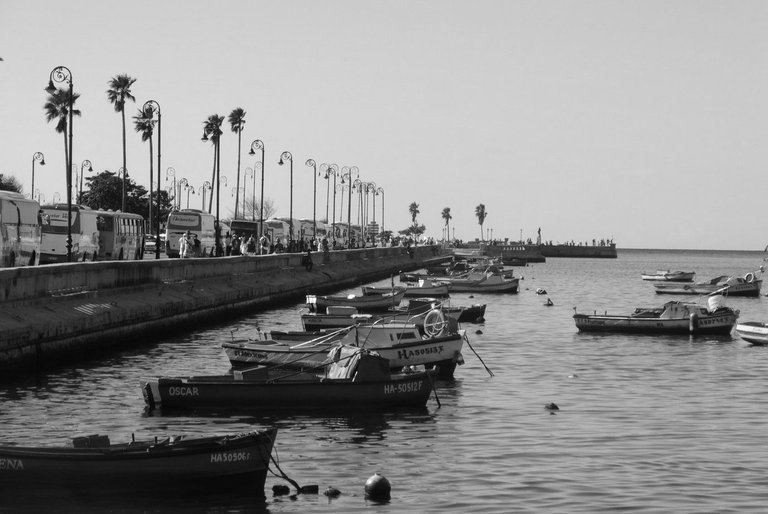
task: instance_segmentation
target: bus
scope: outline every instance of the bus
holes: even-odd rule
[[[241,236],[247,240],[252,234],[256,240],[260,237],[261,229],[261,221],[239,220],[230,220],[230,226],[231,234]]]
[[[67,262],[68,212],[68,204],[59,203],[41,207],[41,227],[40,264]],[[71,210],[71,228],[72,244],[71,248],[72,262],[91,260],[96,260],[99,247],[97,221],[97,212],[88,207],[72,203]]]
[[[215,218],[213,215],[197,209],[183,209],[179,211],[174,211],[169,214],[168,221],[166,227],[166,253],[169,258],[179,258],[179,242],[182,236],[188,231],[197,236],[200,241],[200,256],[215,256]]]
[[[299,221],[299,238],[303,240],[311,240],[316,238],[319,240],[326,236],[326,224],[322,221],[318,220],[315,222],[312,219],[302,218]],[[317,234],[315,234],[315,223],[317,228]]]
[[[0,267],[34,266],[40,263],[40,245],[41,239],[40,216],[40,206],[37,201],[24,198],[21,193],[6,191],[0,191]]]
[[[140,215],[118,211],[106,210],[108,211],[96,211],[97,217],[97,229],[99,234],[97,258],[101,260],[138,260],[143,258],[143,249],[145,230],[144,218]]]

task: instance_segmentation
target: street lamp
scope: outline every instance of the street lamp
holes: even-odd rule
[[[260,238],[263,234],[264,215],[263,211],[264,207],[264,168],[265,158],[264,160],[265,150],[264,143],[258,139],[253,141],[248,155],[255,155],[255,150],[261,150],[261,189],[260,212],[260,217],[259,232]],[[254,182],[254,197],[255,195],[255,180]],[[254,217],[255,213],[251,216]]]
[[[182,194],[182,189],[186,188],[189,184],[187,178],[183,177],[178,181],[178,195],[177,209],[181,211],[181,203],[182,199],[181,192]],[[177,194],[176,190],[173,195]]]
[[[166,181],[168,181],[169,177],[173,177],[173,185],[171,191],[173,191],[173,203],[174,204],[172,204],[175,208],[177,199],[176,192],[176,186],[175,169],[172,167],[168,167],[166,171]]]
[[[252,198],[252,202],[255,201],[255,174],[254,169],[250,167],[246,167],[244,171],[243,186],[243,197],[242,212],[241,214],[244,221],[246,218],[246,212],[245,214],[246,207],[247,177],[250,176],[253,183],[254,190],[254,194]],[[252,208],[255,209],[255,206]]]
[[[321,172],[325,167],[325,178],[327,181],[327,190],[330,185],[330,175],[333,175],[334,179],[333,186],[334,193],[333,200],[333,216],[331,224],[332,238],[334,248],[335,248],[336,236],[335,218],[336,206],[335,202],[336,198],[336,178],[339,172],[337,164],[324,164],[321,165]],[[327,191],[326,220],[328,220],[328,204],[329,196]]]
[[[204,210],[205,200],[205,194],[206,190],[212,190],[212,186],[210,182],[206,180],[198,190],[198,194],[202,195],[202,203],[201,210]]]
[[[194,187],[188,184],[184,186],[187,192],[187,204],[186,208],[189,209],[189,199],[190,191],[192,194],[196,194],[195,193]]]
[[[342,184],[344,181],[344,177],[346,176],[349,182],[348,214],[348,227],[349,233],[348,244],[348,248],[351,248],[351,197],[353,181],[352,180],[352,174],[355,173],[359,178],[359,169],[355,166],[350,167],[346,166],[342,168]],[[346,169],[346,175],[344,172]],[[362,239],[362,233],[361,236]]]
[[[160,230],[160,218],[161,204],[160,193],[161,185],[160,181],[161,167],[161,110],[158,102],[154,100],[150,100],[144,103],[143,108],[143,112],[151,111],[153,118],[155,112],[157,113],[158,125],[157,165],[157,210],[155,224],[157,240],[159,242]],[[152,166],[150,166],[150,193],[149,200],[150,226],[152,219],[152,204],[151,200],[152,190]],[[156,244],[155,253],[156,251],[156,259],[160,259],[160,245]]]
[[[278,164],[283,165],[286,160],[290,162],[290,186],[289,219],[289,225],[290,229],[289,238],[289,252],[293,250],[292,246],[293,240],[293,231],[294,229],[293,224],[292,209],[293,187],[293,164],[292,155],[289,151],[284,151],[281,155],[280,160]]]
[[[317,166],[315,161],[311,158],[306,161],[305,165],[313,167],[313,180],[314,178],[313,187],[313,239],[316,239],[317,235],[316,218],[316,188],[317,170]]]
[[[45,165],[44,156],[42,152],[34,152],[32,160],[32,184],[31,182],[32,199],[34,200],[35,196],[34,195],[35,190],[34,188],[35,166],[35,161],[40,161],[41,165]]]
[[[68,133],[68,140],[69,142],[66,154],[66,161],[65,165],[66,173],[67,203],[67,240],[66,244],[67,250],[67,262],[71,262],[72,258],[72,230],[71,226],[72,216],[71,212],[72,206],[72,178],[71,171],[72,167],[73,135],[73,103],[74,99],[73,86],[73,77],[71,72],[66,66],[57,66],[51,71],[48,85],[46,90],[49,94],[53,94],[56,90],[54,82],[60,83],[65,81],[69,84],[68,107],[68,114],[69,120],[66,128]]]
[[[79,188],[78,203],[79,205],[82,201],[83,176],[85,166],[88,166],[88,171],[91,172],[93,171],[92,165],[90,160],[85,159],[82,164],[80,171],[80,181]]]
[[[376,192],[382,196],[381,203],[381,214],[380,229],[380,233],[383,233],[384,229],[384,190],[382,187],[378,187]]]

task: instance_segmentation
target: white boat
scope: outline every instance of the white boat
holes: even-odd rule
[[[405,287],[401,286],[389,287],[363,286],[362,291],[364,295],[376,294],[380,294],[395,290],[401,289],[405,289],[404,297],[445,297],[449,296],[449,288],[447,284],[438,284],[429,279],[421,279],[414,283],[408,282]]]
[[[757,345],[768,345],[768,324],[759,322],[743,322],[737,324],[734,331],[744,340]]]
[[[695,277],[695,272],[690,271],[680,271],[658,270],[654,273],[646,273],[644,272],[641,274],[642,280],[651,281],[687,282],[692,282]]]
[[[445,277],[435,281],[435,283],[447,283],[450,292],[500,293],[518,293],[519,279],[515,277],[509,277],[502,274],[489,272],[485,273],[476,272],[472,272],[459,277]]]
[[[756,297],[760,295],[762,280],[754,273],[750,272],[743,277],[727,276],[727,275],[716,277],[708,282],[689,284],[668,282],[653,284],[657,294],[683,294],[710,295],[723,294],[729,296],[739,296]]]
[[[306,295],[306,303],[312,309],[317,312],[325,312],[329,306],[343,306],[352,307],[361,312],[366,312],[386,310],[387,308],[399,305],[405,293],[405,288],[390,289],[385,292],[380,292],[376,294],[362,295],[348,294],[350,295]]]

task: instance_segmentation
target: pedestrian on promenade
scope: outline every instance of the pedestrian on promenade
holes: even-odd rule
[[[231,255],[233,256],[237,256],[241,255],[241,239],[239,236],[235,235],[232,238],[232,242]]]
[[[189,230],[179,239],[179,250],[181,258],[190,258],[194,257],[194,249],[192,235]]]
[[[256,240],[253,234],[249,237],[249,238],[246,244],[246,251],[248,255],[255,255],[256,253]]]
[[[308,248],[306,251],[306,255],[304,255],[302,259],[302,263],[305,267],[306,271],[311,272],[313,266],[312,255],[311,257],[311,252]]]

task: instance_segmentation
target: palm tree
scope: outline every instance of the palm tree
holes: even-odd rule
[[[220,137],[223,133],[221,126],[224,121],[224,117],[216,114],[211,115],[203,122],[204,126],[204,135],[203,140],[206,141],[210,140],[214,146],[214,157],[211,184],[216,184],[217,188],[217,199],[218,197],[218,193],[219,183],[216,179],[219,160],[219,147]],[[211,213],[212,209],[212,205],[213,193],[209,200],[208,212]]]
[[[150,187],[148,219],[149,221],[149,227],[153,227],[152,220],[152,199],[153,169],[153,146],[152,139],[154,127],[154,111],[152,107],[147,107],[145,110],[139,109],[138,114],[133,118],[136,132],[140,133],[143,142],[149,141],[150,171]]]
[[[452,219],[450,207],[445,207],[442,212],[441,216],[445,221],[447,235],[446,239],[450,241],[450,232],[449,221]]]
[[[112,78],[108,83],[109,89],[106,91],[109,101],[114,105],[115,111],[121,113],[122,123],[122,147],[123,153],[122,166],[124,170],[127,170],[126,157],[126,139],[125,102],[128,100],[135,102],[135,98],[131,93],[130,88],[137,80],[125,74],[121,74]],[[122,209],[124,212],[126,208],[126,190],[125,183],[127,171],[123,171],[123,178]]]
[[[47,123],[57,119],[55,130],[59,133],[63,133],[64,137],[65,161],[69,166],[69,146],[67,136],[68,121],[70,101],[70,90],[57,88],[53,93],[50,93],[44,105],[44,107]],[[72,112],[73,116],[80,116],[81,112],[73,107],[80,95],[73,92],[71,100],[73,108]],[[71,174],[71,168],[66,171]],[[67,180],[67,184],[71,183]]]
[[[237,170],[236,190],[235,213],[234,219],[238,219],[239,192],[241,159],[241,135],[243,127],[245,123],[245,111],[239,107],[233,110],[229,115],[228,120],[231,126],[231,130],[238,134],[238,147]]]
[[[415,225],[416,223],[416,218],[417,216],[420,212],[418,208],[419,207],[418,203],[412,202],[409,207],[409,211],[411,215],[413,224]]]
[[[481,241],[483,241],[483,225],[488,213],[487,213],[485,209],[485,205],[481,203],[475,209],[475,214],[478,219],[479,224],[481,229]]]

